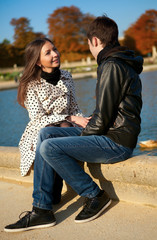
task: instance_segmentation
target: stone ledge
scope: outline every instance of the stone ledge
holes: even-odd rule
[[[126,161],[114,164],[85,164],[84,168],[86,172],[90,174],[99,185],[108,192],[113,199],[139,203],[150,205],[157,206],[157,157],[155,156],[140,155],[131,158]],[[33,170],[29,176],[23,177],[20,174],[19,168],[20,160],[20,156],[19,151],[17,147],[0,147],[0,178],[3,180],[14,181],[20,183],[28,183],[32,184],[33,180]]]
[[[118,163],[114,164],[96,164],[94,165],[89,163],[85,169],[87,173],[91,174],[97,184],[103,189],[110,195],[112,199],[143,204],[155,206],[157,207],[157,157],[144,155],[133,157],[123,162]]]
[[[13,168],[13,169],[15,168],[19,169],[20,163],[20,153],[18,147],[4,147],[0,146],[0,167]]]

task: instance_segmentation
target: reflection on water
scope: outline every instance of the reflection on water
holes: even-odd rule
[[[154,71],[150,72],[146,72],[141,74],[142,84],[143,88],[142,92],[143,102],[143,106],[141,116],[142,120],[141,129],[141,133],[140,133],[138,141],[142,141],[151,139],[156,140],[157,138],[157,106],[156,108],[157,100],[157,71]],[[137,145],[135,152],[135,154],[140,152],[151,155],[157,155],[157,149],[147,149],[142,150]]]
[[[87,79],[83,80],[76,80],[75,83],[77,99],[80,107],[83,113],[87,116],[91,115],[93,113],[95,106],[95,95],[96,79]]]
[[[16,99],[17,91],[15,88],[14,90],[0,91],[0,132],[1,136],[0,141],[0,146],[18,146],[18,143],[28,121],[28,116],[27,111],[17,104]],[[138,141],[142,141],[150,139],[157,139],[157,107],[156,109],[157,97],[156,93],[157,91],[157,71],[150,72],[146,72],[141,74],[143,90],[142,94],[143,98],[143,107],[141,115],[142,119],[141,130]],[[83,80],[76,80],[75,83],[76,89],[76,93],[79,105],[83,113],[88,116],[93,112],[95,105],[95,93],[96,79],[87,79]],[[141,150],[138,145],[137,146],[134,152],[134,155],[141,153],[153,155],[157,155],[157,149],[152,149],[148,151],[146,150]]]
[[[0,91],[0,140],[0,146],[17,146],[20,138],[23,132],[28,121],[28,118],[27,111],[18,104],[16,100],[17,92],[16,88],[15,90]]]

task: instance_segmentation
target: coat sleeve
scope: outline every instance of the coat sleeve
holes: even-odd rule
[[[91,135],[105,135],[107,132],[110,126],[114,123],[115,115],[117,113],[118,103],[121,93],[121,84],[120,84],[122,73],[121,75],[119,67],[118,65],[111,62],[107,63],[106,63],[102,70],[101,75],[97,83],[96,90],[96,107],[91,119],[84,130],[83,130],[81,134],[82,136]]]
[[[36,126],[40,125],[41,127],[46,126],[46,125],[51,123],[54,124],[63,121],[69,115],[62,115],[51,113],[47,111],[44,109],[42,104],[38,96],[34,87],[29,87],[27,91],[26,99],[25,101],[25,105],[29,115],[29,117],[33,125]]]

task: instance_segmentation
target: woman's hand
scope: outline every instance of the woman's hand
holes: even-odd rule
[[[81,127],[85,128],[91,118],[92,117],[88,117],[74,116],[70,116],[66,118],[68,119],[66,120],[68,120],[76,124]]]

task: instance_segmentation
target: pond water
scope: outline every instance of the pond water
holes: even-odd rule
[[[28,121],[29,121],[27,112],[23,107],[19,106],[16,100],[17,93],[17,89],[10,90],[0,91],[0,146],[18,146],[19,141],[22,134]],[[156,105],[157,101],[157,71],[153,71],[149,72],[145,72],[141,74],[141,77],[143,89],[142,93],[143,101],[143,106],[141,115],[142,121],[141,128],[141,132],[138,139],[138,142],[150,139],[157,139],[157,109]],[[83,80],[75,80],[76,93],[78,102],[81,109],[84,114],[88,116],[93,112],[95,105],[95,93],[96,79],[85,79]],[[142,150],[137,143],[137,146],[134,152],[134,156],[141,153],[144,153],[149,155],[153,155],[157,156],[157,149],[146,150]]]

